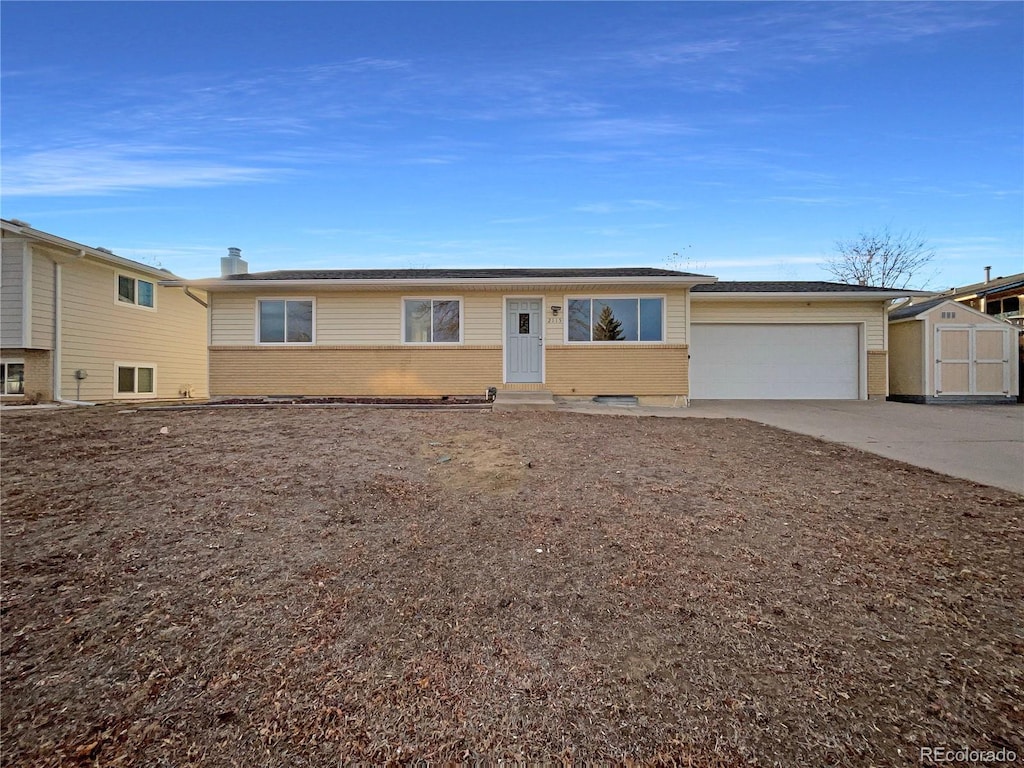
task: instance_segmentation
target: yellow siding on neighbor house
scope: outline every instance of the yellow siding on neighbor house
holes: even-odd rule
[[[742,323],[865,323],[866,350],[885,350],[886,322],[884,302],[836,301],[741,301],[702,299],[699,292],[691,297],[691,322]]]
[[[667,395],[688,396],[688,347],[684,345],[641,345],[624,346],[584,345],[563,346],[546,351],[546,385],[556,395]]]
[[[55,281],[55,264],[50,258],[36,251],[32,254],[32,346],[45,349],[52,349],[54,342],[54,303]]]
[[[24,241],[3,238],[0,256],[0,346],[21,348],[24,344],[23,327],[24,255],[26,246]]]
[[[890,395],[924,395],[926,385],[924,379],[925,368],[923,359],[925,322],[915,320],[906,322],[893,323],[889,329],[890,354],[889,359],[889,375]]]
[[[161,399],[179,398],[183,387],[190,386],[195,397],[207,397],[207,329],[205,308],[191,299],[179,288],[160,287],[152,275],[85,259],[65,264],[62,269],[61,376],[62,397],[92,401],[104,401],[134,398],[116,392],[115,363],[156,366],[156,393],[147,397]],[[137,307],[116,301],[116,279],[119,273],[154,282],[155,310]],[[78,368],[87,372],[87,377],[79,387],[74,375]]]
[[[331,346],[299,347],[214,347],[210,348],[211,390],[214,396],[295,395],[314,396],[411,396],[484,395],[488,387],[500,386],[502,373],[502,348],[496,345],[465,345],[457,347],[393,346],[387,347],[365,345],[344,347]]]

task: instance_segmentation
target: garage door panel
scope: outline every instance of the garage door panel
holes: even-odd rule
[[[693,324],[691,330],[690,393],[694,399],[858,399],[860,390],[859,326],[853,324]]]

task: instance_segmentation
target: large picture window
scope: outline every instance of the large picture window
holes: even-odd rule
[[[264,299],[259,301],[259,343],[312,343],[314,339],[313,304],[312,299],[302,299],[272,300]]]
[[[7,362],[5,363],[0,363],[0,384],[2,384],[2,394],[7,395],[24,395],[24,363],[20,362]]]
[[[659,297],[616,298],[573,298],[568,300],[567,340],[572,342],[663,342],[663,299]]]
[[[117,297],[119,302],[153,309],[155,305],[154,283],[126,275],[117,275]]]
[[[461,343],[461,303],[459,299],[404,299],[403,310],[404,342],[409,343]]]

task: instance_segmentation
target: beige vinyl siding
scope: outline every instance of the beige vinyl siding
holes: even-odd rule
[[[367,345],[342,347],[316,345],[297,347],[214,347],[210,349],[211,393],[215,396],[293,395],[314,396],[411,396],[484,395],[488,387],[500,386],[502,373],[502,348],[496,345],[430,346],[375,346]]]
[[[467,291],[455,289],[346,292],[308,291],[287,292],[264,290],[255,285],[250,291],[211,294],[211,318],[210,341],[212,346],[250,346],[256,343],[256,303],[260,298],[311,297],[315,300],[316,345],[370,346],[401,345],[402,299],[409,297],[458,298],[463,302],[463,345],[503,345],[503,301],[508,296],[540,297],[544,303],[545,347],[564,345],[564,320],[568,296],[635,296],[642,295],[665,296],[666,342],[679,344],[686,343],[686,292],[680,289],[668,292],[640,290],[552,292],[495,290],[491,291]],[[563,309],[556,318],[551,313],[551,306],[559,306]]]
[[[739,301],[711,299],[701,300],[701,293],[694,293],[691,299],[691,323],[865,323],[866,350],[885,350],[885,323],[884,303],[879,301],[864,302],[856,301]]]
[[[210,344],[215,345],[252,345],[255,340],[255,297],[249,294],[231,293],[211,293],[209,297],[210,327]]]
[[[55,280],[55,264],[50,258],[36,251],[32,256],[32,334],[31,345],[37,348],[52,349],[54,342],[54,302]]]
[[[24,343],[23,330],[24,255],[26,246],[23,240],[13,240],[5,238],[2,243],[2,253],[0,253],[0,347],[22,347]]]
[[[69,263],[62,268],[62,356],[61,387],[64,398],[80,397],[87,401],[108,401],[116,398],[115,362],[136,365],[153,364],[156,368],[156,399],[177,399],[183,386],[190,386],[195,397],[207,397],[207,351],[206,310],[178,289],[157,286],[158,277],[85,259]],[[156,310],[116,302],[116,277],[119,273],[154,282]],[[83,369],[88,375],[79,388],[73,373]]]
[[[889,364],[890,386],[890,393],[894,395],[926,395],[924,375],[925,369],[922,357],[924,353],[924,333],[926,325],[924,321],[914,320],[906,322],[893,323],[889,330],[890,350]]]

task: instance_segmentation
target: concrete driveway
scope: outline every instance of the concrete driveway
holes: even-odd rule
[[[879,401],[806,401],[696,400],[687,408],[616,407],[578,406],[571,409],[588,412],[625,413],[704,418],[741,418],[847,445],[941,473],[1024,494],[1024,405],[971,406],[965,405],[920,405]]]
[[[920,405],[882,401],[697,401],[689,408],[694,416],[700,415],[742,418],[843,444],[946,474],[1024,494],[1024,406],[1006,405]]]

